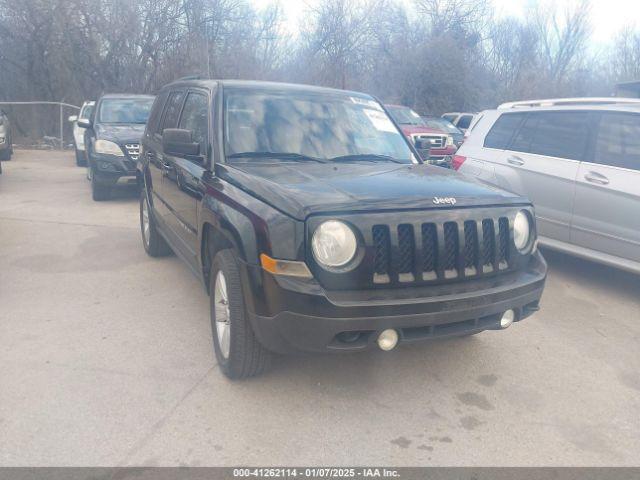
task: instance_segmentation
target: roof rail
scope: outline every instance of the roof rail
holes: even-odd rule
[[[549,99],[524,101],[510,102],[504,103],[498,106],[498,110],[512,109],[516,108],[537,107],[566,106],[591,105],[624,104],[633,104],[640,105],[640,98],[605,97],[583,97],[579,98],[571,98]]]

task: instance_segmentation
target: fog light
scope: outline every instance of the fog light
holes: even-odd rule
[[[515,314],[514,310],[510,309],[505,312],[502,316],[501,320],[500,321],[500,325],[501,329],[505,329],[507,328],[514,322],[515,318]]]
[[[399,337],[397,331],[393,329],[389,329],[382,331],[377,340],[378,345],[381,349],[385,351],[389,351],[393,349],[397,345]]]

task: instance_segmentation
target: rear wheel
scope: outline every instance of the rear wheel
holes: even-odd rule
[[[242,292],[242,287],[239,268],[233,250],[227,249],[219,252],[215,257],[212,264],[210,287],[210,305],[212,330],[215,353],[219,365],[224,374],[231,379],[240,379],[259,375],[269,368],[271,361],[271,353],[260,344],[255,335],[247,317]]]
[[[92,199],[95,201],[104,201],[109,199],[111,194],[111,187],[100,184],[96,178],[95,172],[92,167],[90,174],[91,179],[91,183]]]
[[[148,255],[152,257],[160,257],[169,255],[171,250],[168,244],[158,231],[148,200],[144,187],[141,191],[140,202],[140,218],[142,239],[144,248]]]

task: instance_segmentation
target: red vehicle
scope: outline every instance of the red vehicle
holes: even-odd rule
[[[450,166],[452,157],[456,153],[457,149],[452,136],[443,130],[429,127],[423,118],[409,107],[397,105],[384,105],[388,112],[399,126],[404,134],[411,140],[427,162],[443,166]]]

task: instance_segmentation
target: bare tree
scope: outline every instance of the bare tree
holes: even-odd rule
[[[608,57],[610,68],[610,74],[614,82],[628,81],[640,79],[640,32],[629,26],[625,26],[616,37],[611,51]]]
[[[591,9],[589,0],[580,0],[572,5],[568,3],[561,12],[544,4],[538,4],[533,13],[534,24],[537,29],[541,46],[539,54],[548,79],[553,85],[557,86],[567,79],[571,72],[580,67],[580,63],[584,60],[584,55],[591,30],[589,18]]]

